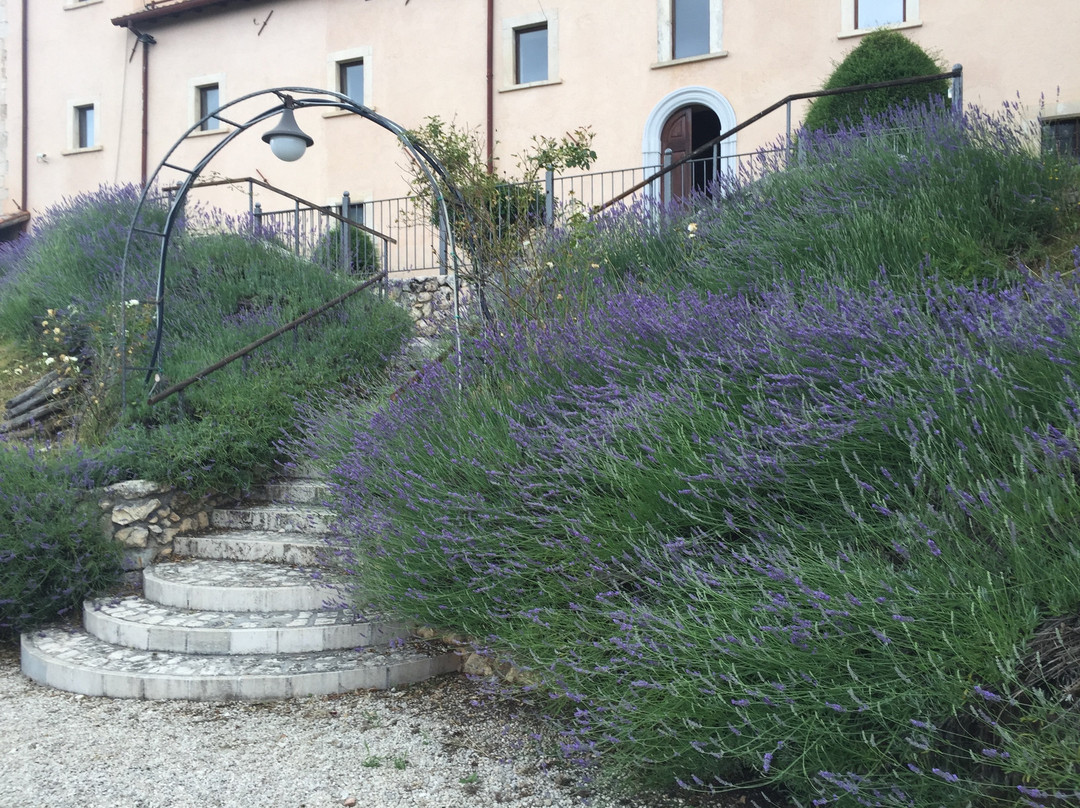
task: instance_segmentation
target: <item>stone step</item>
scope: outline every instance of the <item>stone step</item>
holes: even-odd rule
[[[286,503],[297,504],[320,505],[328,500],[330,493],[330,489],[327,481],[316,479],[286,479],[272,482],[254,488],[251,493],[258,499],[281,504]]]
[[[327,604],[335,604],[340,599],[336,590],[328,583],[319,582],[312,571],[288,566],[239,561],[201,560],[161,563],[148,568],[143,572],[144,594],[147,599],[163,605],[195,610],[220,611],[268,611],[320,610]]]
[[[180,555],[206,559],[267,562],[305,566],[317,566],[321,564],[320,556],[327,551],[324,543],[307,534],[280,531],[230,530],[221,532],[201,535],[185,534],[177,535],[174,540],[174,552]]]
[[[329,524],[334,515],[330,509],[287,505],[265,505],[245,508],[219,508],[214,510],[211,517],[212,526],[219,529],[232,529],[312,533],[323,533],[329,531]]]
[[[460,669],[460,658],[444,646],[433,643],[417,643],[361,651],[349,650],[273,655],[206,655],[146,651],[115,646],[83,632],[53,628],[22,635],[21,647],[22,669],[26,675],[42,684],[85,695],[124,698],[214,700],[265,700],[334,693],[357,689],[389,689]]]
[[[368,647],[407,640],[411,634],[404,627],[375,616],[367,617],[345,609],[274,612],[196,611],[161,605],[137,596],[128,596],[121,598],[100,598],[84,604],[84,625],[88,633],[108,643],[140,650],[171,651],[198,654],[281,654]]]

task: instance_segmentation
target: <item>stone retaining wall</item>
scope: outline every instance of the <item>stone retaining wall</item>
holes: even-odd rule
[[[134,570],[141,569],[158,559],[173,554],[173,539],[179,534],[209,529],[211,513],[214,507],[235,500],[234,496],[216,494],[198,498],[169,486],[145,480],[133,480],[117,483],[100,490],[98,504],[102,513],[101,526],[105,535],[114,539],[124,547],[125,567]]]
[[[401,279],[391,279],[389,286],[389,297],[408,311],[415,325],[417,335],[423,337],[434,337],[443,334],[452,326],[454,310],[454,275]],[[466,315],[471,297],[471,290],[467,281],[459,280],[459,308],[462,318]]]

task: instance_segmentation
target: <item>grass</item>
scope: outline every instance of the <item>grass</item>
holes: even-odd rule
[[[658,212],[641,207],[568,232],[550,248],[552,291],[533,308],[538,317],[499,320],[467,344],[463,369],[435,367],[403,395],[355,424],[316,405],[306,409],[303,452],[315,457],[330,445],[341,534],[352,537],[340,560],[358,581],[357,597],[418,621],[467,633],[483,651],[527,669],[562,727],[564,755],[632,787],[644,781],[698,792],[779,786],[798,805],[972,806],[1063,805],[1080,798],[1080,716],[1069,696],[1068,649],[1054,633],[1080,613],[1080,424],[1075,369],[1080,362],[1080,296],[1069,278],[1080,263],[1076,212],[1063,204],[1079,186],[1076,167],[1032,152],[1011,118],[973,114],[961,125],[918,110],[827,141],[804,141],[805,170],[757,173],[693,205]],[[920,126],[902,141],[880,136],[902,119]],[[1044,253],[1051,270],[1022,271],[1019,264]]]

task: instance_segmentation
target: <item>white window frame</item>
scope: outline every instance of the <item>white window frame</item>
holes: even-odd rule
[[[559,68],[559,22],[557,10],[541,11],[502,20],[502,91],[514,90],[561,83]],[[546,24],[547,31],[548,76],[545,80],[520,84],[516,83],[516,33],[519,29],[532,28]]]
[[[363,76],[363,106],[371,109],[375,109],[373,92],[372,69],[372,54],[373,50],[371,46],[360,46],[327,54],[327,87],[333,88],[335,92],[341,92],[339,66],[343,63],[362,61],[364,65]],[[352,114],[345,110],[335,110],[323,114],[326,116]]]
[[[98,151],[102,150],[101,105],[100,100],[95,98],[83,98],[68,101],[66,106],[67,114],[67,139],[68,147],[62,154],[74,154]],[[94,141],[92,145],[84,147],[79,147],[79,108],[93,107],[94,117],[93,129]]]
[[[881,26],[877,29],[869,28],[855,28],[855,16],[856,0],[840,0],[841,10],[841,30],[839,37],[859,36],[878,29],[893,30],[918,27],[922,25],[920,13],[920,0],[906,0],[906,18],[904,22]]]
[[[207,87],[216,85],[218,90],[219,107],[226,101],[225,78],[224,73],[195,77],[188,80],[188,91],[189,105],[188,114],[189,126],[194,126],[202,119],[201,108],[201,89]],[[228,124],[220,120],[217,129],[199,130],[192,131],[192,136],[218,135],[229,130]]]
[[[673,58],[674,47],[673,34],[673,0],[657,0],[658,35],[657,40],[657,64],[681,63],[727,55],[723,48],[723,0],[709,0],[710,8],[710,45],[708,53],[677,59]]]
[[[64,7],[64,10],[70,10],[87,7],[93,5],[99,4],[103,2],[103,0],[66,0]]]

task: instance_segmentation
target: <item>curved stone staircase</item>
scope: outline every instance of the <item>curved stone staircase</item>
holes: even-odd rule
[[[202,535],[176,536],[175,552],[185,558],[157,564],[143,571],[143,594],[88,600],[84,607],[84,631],[56,627],[22,635],[22,672],[39,682],[78,694],[154,699],[265,700],[366,689],[385,689],[459,669],[460,657],[438,643],[414,642],[404,626],[376,616],[357,614],[341,606],[334,588],[317,582],[314,574],[329,513],[315,506],[324,490],[316,480],[291,480],[266,487],[275,504],[214,511],[211,531]]]

